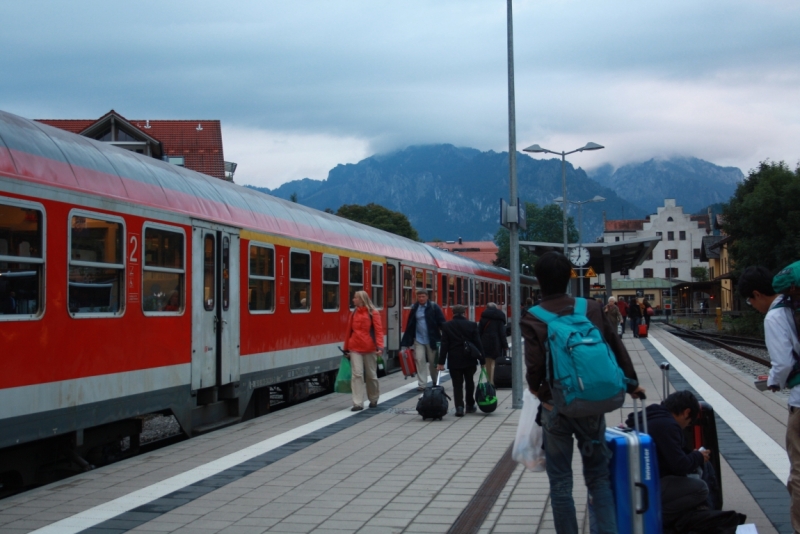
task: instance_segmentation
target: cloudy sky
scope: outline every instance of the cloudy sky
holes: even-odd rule
[[[485,150],[508,151],[506,2],[502,0],[291,0],[180,0],[121,2],[98,1],[5,0],[1,2],[0,109],[31,118],[96,118],[113,108],[124,116],[141,119],[221,119],[226,160],[239,162],[236,182],[273,187],[295,178],[325,178],[330,167],[415,144],[448,143]],[[605,145],[607,150],[574,155],[570,161],[586,169],[676,155],[694,156],[747,171],[764,159],[784,160],[794,168],[800,158],[800,3],[796,0],[538,0],[514,0],[517,149],[536,143],[555,150],[576,148],[591,140]]]

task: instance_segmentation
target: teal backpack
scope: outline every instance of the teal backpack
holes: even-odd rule
[[[612,351],[595,325],[586,317],[587,301],[582,298],[576,298],[573,314],[560,316],[545,310],[540,306],[532,307],[529,311],[540,320],[546,323],[548,328],[546,364],[546,375],[552,391],[554,406],[557,412],[572,418],[601,415],[619,408],[623,405],[626,387],[626,379]]]

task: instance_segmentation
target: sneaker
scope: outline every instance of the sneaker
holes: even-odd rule
[[[476,413],[477,409],[475,405],[471,405],[466,407],[466,413]]]
[[[352,407],[351,410],[352,411],[354,412],[363,410],[363,406],[356,405]]]
[[[369,404],[369,408],[373,408],[377,407],[377,402],[370,402]]]
[[[460,406],[459,405],[456,409],[455,417],[463,417],[464,415],[464,407]]]

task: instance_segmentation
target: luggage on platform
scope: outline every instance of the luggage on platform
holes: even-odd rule
[[[497,408],[498,402],[495,388],[489,383],[487,374],[485,368],[482,366],[478,383],[474,397],[481,412],[488,413],[494,412]]]
[[[642,417],[644,433],[638,430],[638,417],[634,416],[636,429],[607,428],[605,436],[606,443],[612,454],[609,466],[612,489],[615,499],[617,526],[619,534],[660,534],[662,530],[660,483],[657,458],[654,442],[647,433],[646,417]],[[639,402],[634,398],[634,413]],[[642,400],[642,412],[645,404]]]
[[[648,328],[646,324],[639,324],[638,327],[638,333],[639,337],[647,337],[648,333]]]
[[[398,352],[398,357],[401,369],[405,379],[411,376],[416,376],[417,372],[414,354],[414,350],[408,347],[404,347]]]
[[[512,364],[511,357],[505,355],[495,360],[493,380],[495,387],[500,388],[508,388],[512,387]]]
[[[439,371],[436,384],[431,386],[427,386],[418,402],[416,407],[418,414],[422,416],[423,420],[428,419],[436,419],[440,420],[447,414],[449,407],[448,397],[443,387],[439,385],[441,378],[445,371]]]

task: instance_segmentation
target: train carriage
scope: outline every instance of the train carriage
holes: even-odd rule
[[[508,298],[508,272],[328,214],[0,111],[0,460],[0,483],[10,485],[35,481],[39,464],[25,460],[36,450],[40,463],[66,456],[80,464],[88,451],[128,436],[134,445],[141,427],[137,416],[152,413],[173,413],[186,434],[193,435],[264,413],[270,406],[270,388],[279,386],[299,397],[309,377],[326,386],[335,370],[354,291],[364,289],[371,294],[387,327],[388,370],[397,366],[394,358],[416,289],[423,288],[449,313],[453,304],[467,304],[474,319],[490,299],[504,305]]]

